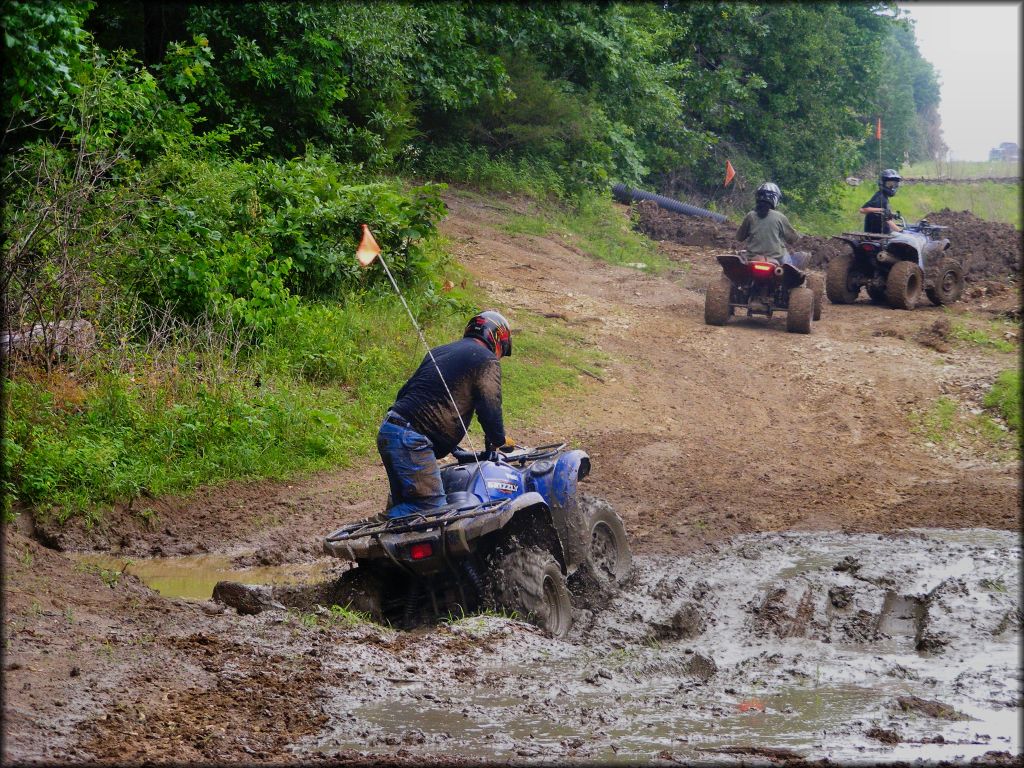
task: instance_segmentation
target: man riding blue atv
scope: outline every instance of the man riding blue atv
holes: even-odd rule
[[[389,478],[390,496],[385,514],[335,531],[323,541],[326,552],[357,563],[340,579],[336,602],[350,604],[381,619],[408,625],[418,622],[425,611],[438,615],[492,606],[527,616],[555,635],[567,633],[572,618],[565,578],[571,575],[589,592],[623,579],[631,562],[621,518],[606,503],[577,496],[577,483],[589,473],[590,459],[582,450],[566,451],[564,444],[533,450],[517,447],[505,436],[501,407],[501,359],[512,353],[511,328],[502,314],[488,310],[471,318],[461,340],[430,350],[417,370],[399,392],[379,429],[377,445]],[[485,433],[485,451],[473,454],[458,447],[475,412]],[[452,453],[456,462],[441,469],[436,461]]]
[[[578,493],[578,484],[591,470],[587,453],[558,444],[533,449],[517,447],[506,453],[453,451],[455,461],[440,470],[447,500],[443,506],[396,518],[369,520],[343,527],[324,538],[325,552],[356,564],[340,578],[334,601],[397,625],[412,626],[431,616],[457,615],[485,608],[508,611],[532,621],[555,636],[565,636],[573,621],[567,578],[585,606],[592,606],[625,579],[631,567],[631,555],[621,518],[606,501]]]

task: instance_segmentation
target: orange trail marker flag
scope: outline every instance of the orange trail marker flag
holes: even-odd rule
[[[380,248],[366,224],[362,224],[363,235],[360,244],[357,249],[356,254],[358,260],[361,266],[367,268],[381,252]]]
[[[881,118],[878,116],[876,126],[876,132],[875,136],[876,140],[881,140],[882,134],[882,129]]]
[[[735,175],[735,171],[729,160],[727,160],[726,163],[725,180],[723,186],[727,186],[733,179]]]

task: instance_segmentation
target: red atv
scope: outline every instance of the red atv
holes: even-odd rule
[[[781,264],[775,259],[751,256],[742,251],[736,254],[721,255],[717,257],[724,274],[708,286],[705,303],[705,322],[710,325],[724,325],[737,308],[746,310],[747,316],[762,314],[770,318],[774,312],[787,312],[787,332],[810,333],[812,320],[820,320],[823,300],[824,286],[818,275],[811,275],[790,264]]]

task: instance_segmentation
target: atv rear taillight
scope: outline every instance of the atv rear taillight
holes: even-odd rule
[[[409,547],[410,556],[412,560],[420,560],[430,557],[433,553],[432,543],[428,542],[414,543]]]
[[[751,264],[753,271],[761,273],[769,273],[773,272],[775,268],[773,264],[766,262],[754,262]]]
[[[862,244],[861,249],[864,253],[868,254],[872,254],[876,252],[876,246],[871,243]]]

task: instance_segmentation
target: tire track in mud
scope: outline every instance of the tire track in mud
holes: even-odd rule
[[[349,676],[325,706],[332,723],[317,744],[326,753],[359,745],[372,750],[413,744],[426,754],[453,753],[480,760],[649,760],[657,754],[688,762],[768,744],[791,752],[792,759],[936,759],[1014,749],[1020,681],[1013,678],[1020,621],[1014,577],[1020,557],[1013,533],[922,531],[895,536],[816,534],[748,535],[688,557],[649,556],[638,558],[632,579],[597,611],[576,610],[574,627],[564,642],[547,638],[534,628],[497,616],[468,617],[431,631],[413,633],[394,658],[382,653],[376,639],[364,657],[357,639],[344,663]],[[880,729],[891,735],[886,745],[871,740]],[[382,678],[397,683],[391,686],[367,684]]]

